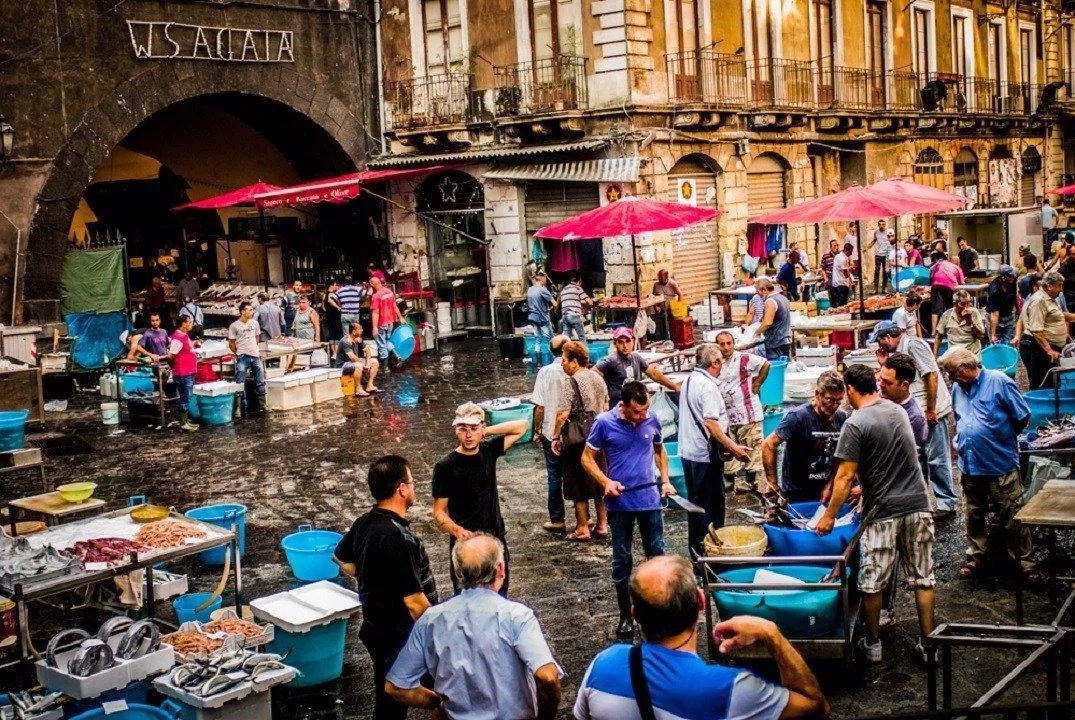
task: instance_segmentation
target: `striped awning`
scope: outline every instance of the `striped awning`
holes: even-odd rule
[[[484,173],[483,177],[487,179],[581,182],[638,182],[642,157],[634,157],[612,158],[543,164],[498,167]]]
[[[567,153],[595,152],[606,148],[611,143],[606,139],[590,139],[567,143],[536,145],[493,145],[446,153],[432,154],[411,153],[391,156],[384,156],[372,159],[366,164],[370,168],[389,168],[448,163],[457,164],[495,160],[510,160],[521,157]]]

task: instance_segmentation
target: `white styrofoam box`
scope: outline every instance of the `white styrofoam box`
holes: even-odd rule
[[[285,374],[285,369],[282,367],[265,367],[265,376],[266,380],[280,378]]]
[[[253,600],[249,603],[255,616],[273,624],[288,632],[304,633],[315,627],[348,617],[361,607],[357,594],[328,581],[319,581],[300,588]]]
[[[313,405],[312,385],[308,384],[286,387],[270,384],[270,381],[266,381],[266,407],[270,410],[288,410]],[[286,377],[273,380],[282,380]]]
[[[828,346],[830,347],[818,348],[802,347],[796,350],[795,354],[797,359],[804,365],[810,367],[834,367],[836,363],[837,351],[836,346]]]
[[[133,660],[117,660],[115,665],[101,672],[85,677],[73,676],[66,671],[69,660],[79,652],[78,647],[56,654],[58,667],[51,667],[43,660],[37,661],[35,665],[38,682],[49,690],[60,691],[78,700],[93,698],[109,691],[121,689],[132,683],[169,670],[176,663],[173,647],[162,644],[158,650]],[[122,633],[116,633],[108,641],[114,650],[122,637]]]
[[[333,400],[339,399],[343,397],[343,389],[339,378],[327,378],[329,379],[319,380],[312,384],[312,395],[314,404],[317,404]]]
[[[269,340],[266,344],[266,348],[269,353],[288,352],[300,352],[316,348],[319,344],[312,340],[305,342],[293,344],[286,342],[278,342]]]
[[[183,574],[175,574],[159,570],[155,570],[153,575],[154,581],[154,597],[155,601],[160,601],[167,600],[185,593],[189,590],[189,580],[187,575]],[[145,587],[145,581],[143,581],[143,587]]]
[[[195,395],[211,397],[242,392],[244,389],[241,384],[227,381],[214,381],[209,383],[196,384],[193,389]]]
[[[195,717],[222,718],[247,718],[262,720],[271,717],[271,706],[268,713],[264,712],[262,703],[268,703],[270,696],[266,691],[273,686],[288,682],[296,677],[297,671],[288,665],[283,669],[264,676],[256,684],[249,680],[241,682],[230,690],[205,698],[186,691],[171,684],[168,677],[160,677],[154,680],[153,685],[162,694],[177,700],[195,710],[209,710],[209,713],[200,714],[194,713]],[[220,709],[224,710],[223,714],[211,712]],[[255,696],[247,700],[251,695]]]
[[[843,362],[845,366],[849,366],[857,364],[861,365],[865,365],[874,369],[880,369],[880,365],[877,359],[876,353],[871,349],[859,349],[845,354],[843,358]]]

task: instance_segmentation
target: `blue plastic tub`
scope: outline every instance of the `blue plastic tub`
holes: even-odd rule
[[[523,334],[524,350],[524,356],[533,359],[538,357],[538,339],[536,335],[532,334]]]
[[[679,456],[679,445],[678,441],[671,441],[669,442],[665,442],[663,443],[665,450],[669,457],[675,456]]]
[[[326,530],[301,530],[283,538],[281,544],[294,575],[300,580],[310,582],[332,579],[339,575],[341,569],[333,560],[334,551],[343,537],[342,533]]]
[[[534,407],[531,403],[524,402],[513,408],[497,410],[486,410],[487,425],[493,425],[514,420],[525,419],[528,424],[528,429],[516,444],[516,446],[529,442],[532,439]]]
[[[267,652],[287,655],[287,664],[296,668],[299,672],[295,679],[286,684],[290,687],[306,687],[318,685],[337,679],[342,675],[345,653],[348,623],[347,619],[339,619],[328,624],[315,627],[304,633],[292,633],[276,627],[273,641],[266,645]]]
[[[770,371],[759,392],[760,401],[763,406],[775,406],[783,404],[785,399],[784,386],[786,368],[788,363],[787,356],[770,361]]]
[[[201,420],[200,406],[198,400],[200,397],[192,393],[189,399],[188,406],[188,413],[191,419],[197,421]]]
[[[229,394],[214,396],[204,396],[192,395],[192,398],[197,397],[200,419],[202,424],[209,426],[218,426],[230,424],[233,420],[234,408],[234,394]]]
[[[155,390],[154,378],[151,371],[139,370],[127,373],[121,373],[119,377],[121,390],[121,395],[133,392],[151,392]]]
[[[134,682],[121,689],[108,691],[95,697],[81,700],[71,699],[63,708],[65,717],[72,717],[99,709],[107,702],[122,700],[129,706],[136,704],[149,705],[150,680],[146,679]]]
[[[414,351],[416,344],[413,327],[406,323],[402,323],[393,330],[390,339],[395,353],[401,361],[405,361],[409,359]]]
[[[201,612],[195,612],[196,608],[202,605],[211,597],[212,593],[189,593],[177,597],[171,602],[176,613],[178,624],[191,621],[206,623],[210,622],[210,614],[222,606],[222,598],[218,596],[211,605]]]
[[[15,411],[0,411],[0,451],[17,450],[23,448],[25,441],[25,428],[29,410],[19,410]]]
[[[794,528],[765,524],[763,528],[768,538],[768,554],[775,556],[797,556],[820,555],[835,556],[843,553],[862,520],[857,516],[850,525],[835,527],[829,535],[819,536],[812,530]],[[790,507],[804,517],[810,518],[821,504],[818,502],[791,503]],[[845,504],[838,515],[839,518],[851,510],[851,506]]]
[[[1033,430],[1048,420],[1055,420],[1062,416],[1075,414],[1075,392],[1061,387],[1059,399],[1059,416],[1057,412],[1056,397],[1056,391],[1052,388],[1032,390],[1022,394],[1031,412],[1031,417],[1028,429]]]
[[[148,705],[135,703],[128,705],[127,709],[121,711],[108,713],[102,708],[97,709],[77,715],[71,720],[120,720],[176,720],[179,715],[175,709],[166,710]]]
[[[245,554],[246,534],[246,519],[247,509],[245,505],[228,503],[206,506],[195,508],[185,513],[187,517],[221,527],[230,532],[235,525],[238,537],[238,551],[241,559]],[[225,546],[200,553],[199,558],[205,565],[222,566],[229,547]]]
[[[713,590],[713,597],[721,620],[744,615],[758,616],[773,621],[786,637],[794,639],[816,638],[834,635],[842,626],[838,590],[787,591],[745,590]],[[790,565],[768,566],[769,570],[810,582],[819,582],[832,568]],[[758,568],[739,568],[719,573],[719,577],[727,582],[740,583],[752,582]]]
[[[765,413],[763,417],[763,438],[768,436],[774,432],[784,418],[785,412],[782,408],[775,411]]]
[[[1019,361],[1019,353],[1017,349],[1009,345],[1003,344],[992,344],[983,349],[980,356],[983,367],[1001,371],[1011,377],[1015,377]]]
[[[929,268],[922,266],[903,267],[891,278],[890,283],[892,288],[900,292],[905,292],[914,286],[930,286],[930,275]]]
[[[591,365],[595,364],[609,354],[611,350],[611,341],[607,340],[593,340],[588,342],[589,350],[589,357]]]

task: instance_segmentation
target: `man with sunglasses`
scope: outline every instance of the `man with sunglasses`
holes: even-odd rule
[[[433,512],[434,520],[450,537],[449,553],[457,541],[472,537],[475,533],[486,533],[499,539],[504,545],[505,579],[499,593],[506,597],[510,575],[510,563],[506,540],[506,530],[500,507],[496,478],[496,463],[528,430],[527,420],[517,420],[486,426],[485,411],[475,403],[465,403],[458,407],[452,424],[459,444],[435,465],[432,478]],[[453,566],[451,576],[456,595],[461,591],[460,583]]]

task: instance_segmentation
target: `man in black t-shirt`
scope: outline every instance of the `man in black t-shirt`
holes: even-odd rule
[[[505,546],[505,582],[499,592],[506,598],[510,568],[504,521],[501,512],[496,480],[496,462],[528,429],[528,420],[517,420],[486,427],[484,409],[473,403],[464,403],[457,410],[452,424],[460,444],[435,465],[432,482],[432,494],[434,498],[433,516],[438,525],[450,535],[450,550],[456,541],[468,538],[479,531],[498,537]],[[461,590],[454,566],[451,570],[451,578],[456,594]]]
[[[394,720],[407,717],[407,709],[387,696],[384,691],[386,675],[406,641],[415,622],[437,599],[436,587],[426,551],[421,541],[411,530],[404,516],[415,501],[414,482],[405,459],[397,455],[379,458],[370,468],[368,478],[370,490],[377,504],[372,510],[358,518],[336,548],[334,559],[345,573],[355,578],[363,610],[363,623],[358,635],[369,652],[374,665],[375,699],[374,720]]]

